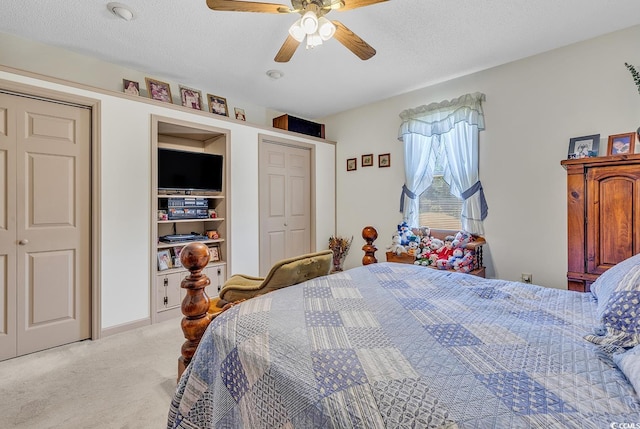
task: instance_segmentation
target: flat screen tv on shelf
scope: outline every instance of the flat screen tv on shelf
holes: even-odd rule
[[[158,148],[158,189],[164,191],[173,191],[194,193],[201,192],[221,192],[223,176],[223,155],[198,152],[193,152],[162,148]]]

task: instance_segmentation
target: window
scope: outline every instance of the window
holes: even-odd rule
[[[430,186],[419,196],[419,220],[420,226],[427,226],[431,228],[460,230],[462,227],[461,217],[463,200],[456,197],[451,192],[450,186],[445,179],[445,167],[446,163],[445,154],[439,140],[434,140],[434,154],[435,162],[433,179]]]
[[[419,218],[420,226],[427,226],[431,228],[442,229],[449,229],[458,230],[462,229],[461,216],[463,201],[451,194],[449,185],[444,179],[443,175],[434,176],[432,183],[423,194],[419,197]]]
[[[398,139],[403,142],[405,173],[405,183],[402,189],[400,204],[400,209],[406,222],[411,226],[425,225],[433,228],[452,229],[460,229],[477,234],[484,234],[483,221],[487,215],[488,209],[479,177],[478,164],[478,151],[479,131],[484,129],[484,117],[481,105],[485,98],[481,93],[465,94],[456,99],[420,106],[414,109],[408,109],[400,113],[402,121]]]

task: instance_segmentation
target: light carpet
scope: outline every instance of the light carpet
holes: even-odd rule
[[[118,428],[122,429],[147,428],[165,428],[170,402],[176,385],[177,365],[181,345],[185,341],[180,326],[180,318],[117,334],[94,341],[83,341],[0,362],[0,428],[30,429],[67,428]]]

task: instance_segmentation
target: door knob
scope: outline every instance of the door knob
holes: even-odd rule
[[[29,243],[29,240],[25,239],[21,239],[23,240],[19,240],[18,244],[21,245],[25,245]]]

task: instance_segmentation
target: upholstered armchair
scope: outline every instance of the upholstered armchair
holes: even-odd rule
[[[311,279],[329,274],[332,264],[333,253],[330,249],[318,252],[302,255],[282,260],[273,265],[266,277],[257,277],[240,274],[233,275],[224,284],[219,293],[219,299],[212,299],[210,305],[210,313],[214,313],[223,308],[226,304],[244,300]]]

